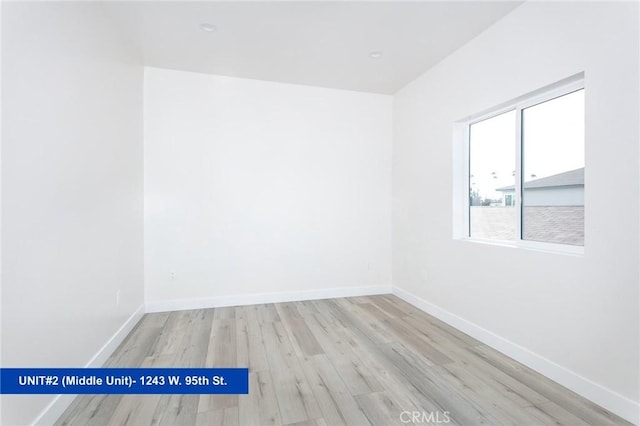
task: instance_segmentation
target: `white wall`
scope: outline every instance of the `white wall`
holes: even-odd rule
[[[394,103],[393,200],[393,285],[431,304],[437,311],[451,313],[521,347],[550,362],[549,369],[555,364],[570,371],[565,382],[584,383],[583,392],[637,420],[639,339],[638,204],[638,99],[638,3],[527,2],[395,95]],[[586,102],[586,239],[583,258],[452,240],[452,131],[454,122],[582,71],[585,72]]]
[[[12,3],[2,2],[2,247],[2,367],[80,367],[86,365],[125,322],[143,303],[143,232],[142,87],[143,72],[137,53],[118,38],[118,32],[100,6],[86,3]],[[2,424],[19,425],[33,422],[54,396],[3,396]],[[117,306],[115,293],[119,290],[121,295]]]
[[[390,287],[390,229],[392,98],[388,96],[147,68],[145,74],[145,294],[150,310],[238,303],[340,294]],[[256,298],[256,294],[267,294],[266,298]]]
[[[572,187],[561,187],[545,188],[527,189],[523,201],[524,205],[529,206],[584,206],[584,186],[574,186]],[[515,199],[515,190],[510,190],[502,192],[502,198],[504,203],[505,196],[509,195]],[[617,204],[618,202],[612,200],[612,203]]]
[[[584,205],[584,187],[580,186],[581,187],[564,187],[548,189],[549,188],[531,189],[526,189],[523,201],[525,206],[580,206]],[[618,205],[621,203],[611,200],[613,205]]]

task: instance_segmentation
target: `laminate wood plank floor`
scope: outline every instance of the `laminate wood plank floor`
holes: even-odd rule
[[[437,422],[455,425],[629,425],[624,420],[392,295],[384,295],[146,314],[106,363],[107,367],[246,367],[250,369],[248,395],[79,395],[58,421],[56,425],[218,425],[222,426],[283,425],[294,426],[381,425],[432,424]]]

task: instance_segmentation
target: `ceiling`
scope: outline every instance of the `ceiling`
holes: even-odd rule
[[[120,3],[120,8],[116,13],[128,32],[142,48],[145,65],[157,67],[272,81],[387,94],[395,92],[521,4],[514,1],[337,2],[160,2]],[[217,30],[208,33],[199,28],[202,23],[213,24]],[[381,52],[382,56],[375,58],[370,56],[371,52]]]

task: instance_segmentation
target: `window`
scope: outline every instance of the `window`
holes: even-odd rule
[[[500,194],[500,187],[514,187],[516,146],[514,140],[516,126],[515,111],[511,111],[471,124],[469,131],[469,186],[470,190],[469,213],[469,237],[481,239],[516,240],[516,209],[511,205],[503,207],[502,198],[513,197],[511,193]]]
[[[584,118],[584,90],[582,76],[577,76],[530,95],[525,96],[486,113],[463,121],[457,127],[456,144],[463,144],[462,155],[456,155],[457,171],[464,169],[464,179],[456,179],[460,186],[459,191],[467,195],[458,198],[459,206],[453,206],[463,212],[457,215],[462,222],[458,236],[470,240],[499,242],[524,247],[580,252],[584,244],[584,173],[585,169]]]

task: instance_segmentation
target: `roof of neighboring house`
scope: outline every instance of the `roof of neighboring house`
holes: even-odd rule
[[[578,169],[542,178],[529,181],[524,183],[524,189],[548,188],[563,187],[584,186],[584,167]],[[498,188],[495,191],[506,191],[515,190],[515,185]]]

